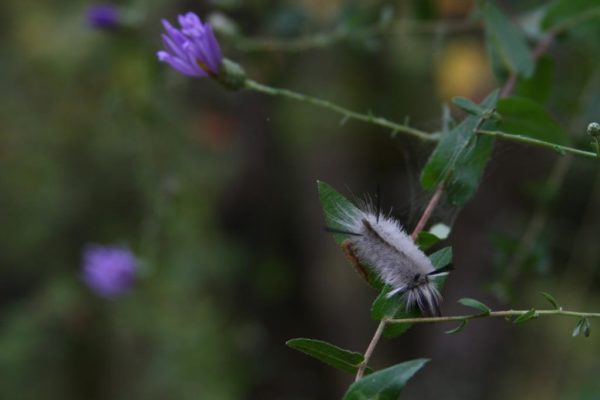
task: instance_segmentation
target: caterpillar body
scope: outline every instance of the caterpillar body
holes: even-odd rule
[[[349,235],[349,239],[345,240],[342,245],[350,260],[362,270],[366,264],[374,271],[383,282],[391,287],[387,297],[403,296],[408,310],[417,307],[423,315],[441,315],[439,307],[442,298],[431,278],[447,272],[452,266],[436,270],[429,259],[416,245],[397,220],[391,217],[382,215],[378,209],[374,210],[370,207],[365,207],[366,211],[356,208],[352,210],[338,208],[339,212],[335,222],[341,229],[327,228],[331,232]]]

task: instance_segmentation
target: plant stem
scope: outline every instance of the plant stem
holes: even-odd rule
[[[355,377],[355,381],[357,381],[363,377],[365,370],[378,342],[380,339],[386,325],[387,321],[386,319],[382,319],[379,324],[364,354],[364,361],[360,364]]]
[[[394,122],[381,117],[374,116],[369,114],[364,114],[350,110],[329,101],[295,92],[287,89],[270,87],[252,80],[245,80],[245,88],[254,91],[273,96],[277,96],[308,103],[316,106],[324,108],[342,115],[343,121],[351,119],[357,120],[386,128],[390,130],[394,133],[403,133],[417,138],[423,141],[432,142],[438,142],[439,136],[425,132],[407,125]],[[477,133],[483,135],[493,136],[497,138],[509,141],[518,142],[538,147],[547,148],[563,153],[570,153],[590,158],[598,158],[597,153],[577,149],[544,141],[527,136],[510,134],[505,132],[484,130],[478,129]]]
[[[598,158],[597,153],[577,149],[552,143],[526,136],[510,134],[505,132],[484,130],[480,129],[476,131],[478,134],[496,137],[504,140],[523,143],[539,147],[548,148],[556,151],[562,154],[566,153],[570,153],[594,159]]]
[[[245,85],[245,89],[253,90],[267,95],[283,97],[294,100],[304,102],[327,109],[342,115],[344,120],[353,119],[380,126],[389,129],[394,133],[401,132],[415,137],[424,141],[438,141],[437,137],[426,132],[416,129],[404,124],[393,122],[382,117],[377,117],[372,115],[359,113],[345,108],[329,101],[314,97],[295,92],[287,89],[270,87],[252,80],[246,80]]]
[[[520,316],[532,311],[530,310],[506,310],[504,311],[492,311],[488,313],[472,314],[451,316],[431,317],[401,318],[403,319],[387,319],[386,322],[392,324],[411,323],[409,324],[428,323],[448,322],[457,321],[465,321],[482,318],[491,317],[509,317]],[[564,310],[561,308],[557,309],[535,310],[535,317],[547,315],[555,315],[584,318],[600,318],[600,313],[589,313]]]
[[[424,229],[425,226],[439,202],[443,193],[444,189],[444,184],[445,180],[442,181],[437,187],[432,197],[427,205],[425,210],[421,216],[416,226],[411,235],[412,240],[415,241],[420,232]]]

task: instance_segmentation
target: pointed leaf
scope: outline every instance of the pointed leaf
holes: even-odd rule
[[[424,251],[426,250],[440,241],[440,237],[439,239],[435,234],[425,231],[421,231],[418,236],[416,242],[416,243],[421,250]]]
[[[286,345],[291,348],[300,351],[325,363],[336,368],[353,374],[356,373],[359,366],[364,360],[363,355],[359,353],[350,351],[343,349],[324,341],[312,339],[300,338],[287,340]]]
[[[528,79],[520,79],[517,83],[514,94],[518,96],[528,98],[543,104],[548,100],[552,92],[553,83],[555,79],[554,62],[552,58],[546,55],[543,55],[537,61],[535,73]]]
[[[339,229],[345,228],[339,225],[338,221],[344,217],[344,212],[354,213],[360,210],[351,202],[325,182],[321,181],[317,181],[319,197],[325,216],[326,226],[330,228]],[[349,235],[339,234],[334,234],[334,238],[339,245],[350,236]]]
[[[539,103],[527,98],[514,96],[498,100],[497,111],[501,114],[501,119],[498,123],[498,127],[501,131],[513,134],[521,135],[530,137],[561,145],[568,145],[570,141],[562,128],[544,109]]]
[[[476,309],[483,312],[484,313],[488,314],[492,311],[488,306],[481,302],[477,300],[470,298],[463,298],[458,301],[462,305]]]
[[[583,16],[588,17],[587,22],[598,23],[600,20],[600,3],[596,0],[559,0],[552,3],[552,4],[547,10],[544,18],[542,22],[542,27],[546,30],[555,29],[561,25],[570,23],[574,21],[580,21]],[[574,28],[581,24],[573,24]]]
[[[406,384],[429,360],[425,359],[415,359],[417,360],[408,361],[373,373],[353,383],[344,396],[343,400],[397,400],[402,390]]]
[[[434,267],[434,268],[439,269],[446,266],[452,262],[453,254],[452,247],[448,246],[441,249],[428,256]]]
[[[446,181],[446,189],[452,203],[462,205],[473,195],[479,184],[480,179],[490,154],[493,142],[489,137],[475,136],[475,129],[480,125],[482,117],[470,115],[450,131],[442,135],[440,140],[430,157],[421,174],[421,185],[427,190],[433,189],[443,181]],[[497,89],[489,95],[480,105],[486,115],[494,110],[498,96]],[[483,124],[483,128],[488,128],[495,123],[491,121],[487,121]]]
[[[460,322],[458,326],[453,329],[449,330],[444,333],[448,334],[453,334],[461,332],[466,326],[468,322],[469,321],[465,319]]]
[[[534,73],[535,65],[526,41],[519,29],[513,24],[505,14],[490,1],[482,2],[481,9],[488,38],[492,41],[497,48],[497,50],[507,68],[520,76],[527,78]]]
[[[589,337],[591,333],[591,325],[588,319],[586,318],[584,318],[583,328],[583,332],[585,337]]]
[[[520,324],[529,321],[529,320],[537,317],[536,311],[535,309],[531,309],[525,313],[516,317],[513,321],[513,323],[518,324]]]
[[[474,136],[465,148],[461,157],[457,160],[454,171],[452,175],[452,183],[447,189],[448,200],[453,204],[459,206],[464,204],[473,196],[477,189],[486,166],[491,154],[495,140],[491,137],[487,136]],[[484,129],[494,129],[495,123],[489,122],[484,125]]]
[[[320,201],[324,211],[326,227],[343,231],[345,228],[339,224],[339,220],[342,220],[347,213],[352,214],[360,211],[355,205],[325,182],[317,181]],[[368,265],[364,265],[365,271],[360,273],[362,275],[366,274],[366,281],[377,290],[381,290],[383,285],[377,276]],[[333,233],[335,241],[340,245],[351,236],[343,233]]]
[[[464,111],[472,115],[477,116],[481,116],[485,111],[481,106],[473,102],[469,99],[461,96],[457,96],[452,99],[453,103]]]
[[[553,296],[546,292],[541,292],[541,295],[552,305],[554,309],[560,309],[556,300]]]
[[[582,329],[583,323],[583,318],[579,320],[578,321],[572,333],[572,336],[575,337],[580,335]]]
[[[417,238],[416,243],[421,250],[424,251],[428,249],[432,246],[447,238],[450,232],[450,227],[444,224],[439,223],[431,227],[430,231],[421,231]]]

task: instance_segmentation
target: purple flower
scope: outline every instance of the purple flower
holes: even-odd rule
[[[188,12],[187,14],[178,16],[178,21],[182,29],[176,29],[166,20],[162,20],[163,25],[166,33],[162,35],[165,50],[157,53],[158,59],[162,62],[169,64],[172,68],[185,75],[195,77],[217,76],[223,57],[221,51],[210,24],[203,24],[199,17],[193,12]]]
[[[119,9],[115,6],[108,4],[96,4],[90,6],[87,10],[87,23],[92,27],[100,29],[115,29],[119,27],[121,23],[121,15]]]
[[[138,264],[136,259],[132,252],[125,247],[111,246],[87,245],[83,252],[83,269],[82,276],[85,283],[97,294],[103,297],[112,298],[119,296],[127,292],[134,285],[137,272]]]

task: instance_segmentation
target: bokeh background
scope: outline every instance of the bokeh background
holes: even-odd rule
[[[284,341],[297,336],[322,339],[356,351],[364,351],[377,324],[368,315],[375,293],[358,278],[324,228],[315,182],[323,179],[354,200],[382,186],[383,204],[412,229],[429,196],[418,188],[418,175],[431,149],[417,141],[357,122],[340,123],[338,116],[314,107],[249,92],[228,92],[213,81],[184,78],[155,60],[160,46],[160,20],[190,10],[215,22],[224,54],[242,64],[252,79],[334,100],[352,109],[373,112],[432,132],[440,129],[442,105],[457,95],[479,100],[497,85],[488,62],[481,25],[473,20],[473,1],[390,1],[312,0],[114,1],[123,11],[123,26],[116,30],[96,30],[86,23],[87,1],[3,0],[0,11],[0,399],[339,399],[354,378],[287,348]],[[600,311],[600,218],[599,164],[521,145],[498,143],[478,193],[462,211],[442,204],[433,221],[454,225],[447,245],[453,245],[456,269],[446,283],[444,314],[467,311],[455,302],[462,297],[477,297],[494,308],[545,307],[540,290],[551,292],[566,309]],[[600,344],[593,320],[591,338],[570,337],[576,320],[550,317],[519,326],[492,319],[473,322],[459,335],[444,335],[449,325],[417,326],[399,338],[380,342],[372,364],[381,368],[411,358],[428,357],[433,361],[411,381],[403,394],[406,399],[597,399],[600,395]],[[543,102],[579,147],[590,148],[584,127],[600,115],[600,28],[597,23],[584,25],[558,38],[533,81],[516,88]],[[128,245],[141,261],[140,277],[132,292],[109,301],[96,296],[81,282],[81,251],[89,243]],[[331,46],[291,49],[251,38],[270,38],[284,41],[342,29],[344,37]],[[500,7],[513,16],[528,14],[519,21],[535,39],[535,13],[546,1],[498,1]]]

